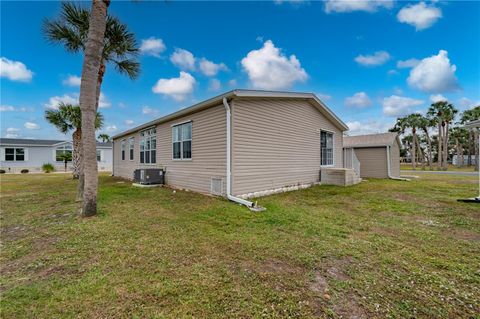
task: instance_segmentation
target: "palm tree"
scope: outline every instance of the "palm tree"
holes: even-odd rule
[[[467,144],[468,138],[468,134],[467,130],[461,127],[454,127],[450,129],[450,136],[453,138],[454,142],[452,145],[455,150],[457,157],[457,166],[462,167],[463,167],[464,163],[464,145]]]
[[[468,165],[472,165],[472,156],[475,152],[475,170],[478,170],[479,166],[478,138],[478,129],[469,130],[468,143]],[[460,119],[460,124],[464,124],[471,121],[480,119],[480,106],[477,106],[472,109],[466,110],[461,114]]]
[[[438,169],[447,170],[448,166],[447,164],[448,152],[449,125],[453,120],[455,116],[458,111],[453,105],[447,101],[441,101],[431,104],[431,105],[427,112],[428,118],[438,123],[438,161],[437,165]]]
[[[103,142],[106,143],[104,142],[109,142],[111,139],[109,135],[105,133],[102,133],[98,135],[97,138]]]
[[[103,48],[98,77],[98,86],[96,92],[96,102],[97,108],[100,95],[101,86],[106,69],[107,64],[112,64],[119,73],[125,74],[132,79],[136,79],[140,72],[140,64],[137,60],[139,49],[138,45],[135,39],[135,35],[129,31],[127,26],[119,21],[116,17],[107,16],[106,26],[103,43]],[[90,11],[71,2],[63,2],[60,17],[56,20],[45,20],[43,26],[43,31],[48,41],[55,43],[63,44],[67,51],[73,53],[77,53],[85,51],[88,35],[89,27]]]
[[[67,166],[69,161],[72,161],[72,153],[68,152],[65,152],[56,156],[57,158],[64,162],[64,171],[67,172]]]
[[[82,70],[82,78],[80,92],[80,104],[82,111],[82,129],[84,133],[80,158],[85,156],[84,165],[80,169],[80,176],[78,188],[78,195],[84,199],[82,210],[82,216],[90,216],[96,214],[96,198],[98,182],[98,174],[94,148],[95,144],[95,131],[93,123],[100,96],[101,86],[106,69],[106,65],[111,62],[119,73],[127,74],[132,80],[139,75],[140,65],[136,59],[139,50],[133,33],[129,32],[126,26],[114,17],[107,16],[107,10],[111,0],[93,0],[91,12],[74,4],[68,2],[62,3],[62,12],[60,18],[55,21],[44,21],[44,32],[48,40],[57,43],[62,43],[68,51],[73,53],[84,51],[84,62]],[[87,174],[89,191],[84,193],[84,185],[87,185]],[[93,94],[93,104],[91,100],[91,94]]]
[[[81,149],[82,133],[81,125],[82,121],[81,111],[79,106],[75,106],[68,104],[61,103],[57,110],[49,110],[45,111],[45,116],[46,120],[57,128],[61,133],[66,134],[73,131],[72,137],[73,145],[73,175],[75,179],[79,177],[82,159],[79,154],[79,150]],[[95,122],[95,128],[100,129],[103,125],[103,115],[97,112]]]
[[[432,146],[432,141],[429,133],[429,129],[434,126],[434,122],[430,119],[426,117],[422,116],[419,119],[419,128],[421,128],[424,132],[427,143],[428,149],[428,161],[429,169],[432,170],[433,168]]]
[[[412,140],[410,150],[412,166],[412,169],[416,169],[416,165],[417,149],[421,155],[421,150],[419,146],[419,142],[417,134],[417,128],[421,127],[421,114],[414,113],[401,118],[398,118],[396,124],[390,131],[395,131],[404,134],[406,129],[410,128],[412,132]]]

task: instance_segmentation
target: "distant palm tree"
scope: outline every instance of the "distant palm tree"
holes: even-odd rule
[[[67,104],[61,103],[57,110],[49,110],[45,111],[45,116],[46,120],[57,128],[61,133],[66,134],[73,130],[72,138],[73,144],[73,176],[78,179],[79,176],[81,163],[83,159],[80,155],[79,150],[81,148],[82,134],[81,122],[82,122],[80,107]],[[103,116],[97,111],[95,122],[95,128],[100,129],[103,125]]]
[[[421,150],[419,140],[417,134],[417,129],[421,127],[421,121],[422,115],[414,113],[398,119],[395,125],[391,131],[400,132],[398,133],[404,134],[406,129],[410,128],[412,132],[412,138],[410,150],[412,169],[416,169],[417,148],[420,156]]]
[[[99,134],[97,138],[103,142],[106,143],[104,142],[109,142],[111,138],[110,137],[109,135],[105,133],[100,133],[102,134]]]
[[[56,156],[58,161],[58,159],[59,159],[64,162],[64,170],[66,173],[67,169],[67,166],[69,161],[72,161],[72,153],[70,152],[63,152],[63,153]]]
[[[441,101],[431,104],[431,105],[427,112],[427,117],[438,124],[438,162],[437,166],[439,170],[447,170],[448,166],[447,160],[448,154],[449,124],[454,120],[455,116],[458,111],[453,105],[447,101]]]
[[[468,165],[472,165],[472,154],[475,153],[475,170],[479,171],[479,148],[478,144],[479,134],[479,128],[469,130],[468,143]],[[460,119],[460,124],[464,124],[468,122],[480,119],[480,106],[477,106],[469,110],[466,110],[461,114]]]

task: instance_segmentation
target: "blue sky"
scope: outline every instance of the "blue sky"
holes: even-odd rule
[[[111,135],[234,88],[248,88],[314,92],[350,126],[353,134],[384,131],[400,116],[413,111],[425,112],[432,100],[447,99],[464,111],[480,101],[480,2],[441,2],[360,1],[353,2],[336,1],[316,2],[289,1],[265,2],[188,2],[166,1],[156,2],[112,1],[109,12],[128,25],[142,47],[140,77],[133,81],[117,73],[108,66],[102,89],[101,111],[105,117],[105,132]],[[60,2],[1,2],[1,137],[65,138],[43,119],[45,109],[56,107],[58,101],[75,102],[79,93],[78,80],[82,65],[82,55],[72,55],[59,46],[48,43],[43,37],[41,29],[43,19],[59,16]],[[91,2],[82,2],[87,8]]]

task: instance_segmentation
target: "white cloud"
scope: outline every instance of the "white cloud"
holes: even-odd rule
[[[430,95],[429,100],[433,103],[441,101],[448,101],[448,99],[442,95],[440,94],[433,94],[435,95]]]
[[[17,81],[28,82],[33,78],[33,72],[26,67],[26,65],[21,62],[17,61],[13,61],[8,59],[4,57],[0,57],[0,77],[5,77],[13,81]]]
[[[327,101],[331,99],[332,97],[331,95],[320,93],[316,93],[316,95],[319,99],[323,101]]]
[[[152,108],[148,106],[144,106],[142,109],[142,113],[146,115],[154,115],[159,113],[160,112],[156,109]]]
[[[448,56],[448,52],[444,50],[440,50],[438,54],[421,60],[420,63],[411,70],[407,81],[410,86],[425,92],[434,93],[438,93],[457,90],[458,86],[457,79],[455,75],[456,66],[451,64]]]
[[[215,76],[218,72],[222,70],[224,71],[228,70],[227,66],[223,63],[221,63],[217,64],[204,58],[202,58],[199,63],[199,67],[202,73],[207,76]]]
[[[102,91],[100,94],[98,106],[100,108],[109,108],[111,105],[111,103],[104,94]]]
[[[10,127],[6,129],[6,132],[9,133],[18,133],[20,130],[21,129]]]
[[[261,49],[250,51],[245,58],[242,59],[241,63],[249,78],[252,84],[255,88],[276,90],[274,89],[285,89],[291,87],[295,81],[299,81],[304,82],[308,77],[306,71],[302,68],[300,62],[294,54],[289,57],[282,54],[280,49],[276,48],[271,40],[266,41]]]
[[[405,60],[401,60],[397,61],[397,68],[412,68],[418,65],[421,62],[417,59],[413,58]]]
[[[238,84],[236,79],[232,79],[228,81],[228,85],[232,87],[236,87],[237,85]]]
[[[38,124],[31,122],[25,122],[24,125],[24,127],[31,130],[35,130],[40,129],[40,126]]]
[[[15,107],[14,107],[10,105],[0,105],[0,111],[3,112],[12,112],[16,110]]]
[[[371,55],[361,55],[357,56],[354,60],[358,63],[364,66],[376,66],[381,65],[388,61],[390,57],[389,53],[385,51],[378,51]]]
[[[134,125],[134,121],[129,119],[128,119],[124,121],[124,123],[126,126],[130,126]]]
[[[412,108],[415,106],[418,106],[424,103],[424,101],[416,99],[394,95],[384,98],[382,103],[383,107],[383,114],[390,116],[402,116],[412,112]]]
[[[196,59],[192,53],[188,51],[183,49],[177,48],[174,52],[170,57],[170,61],[181,69],[184,70],[195,70],[195,63]]]
[[[142,54],[149,55],[157,57],[160,57],[160,54],[166,50],[166,47],[162,39],[153,37],[151,37],[147,39],[143,39],[141,42],[140,51]]]
[[[114,133],[114,132],[118,131],[118,129],[116,125],[110,125],[106,127],[105,130],[110,133]]]
[[[397,75],[398,73],[396,70],[392,69],[388,71],[387,74],[390,75]]]
[[[54,96],[49,98],[49,102],[43,105],[46,107],[50,109],[58,109],[60,103],[76,105],[78,105],[79,101],[77,96],[69,95],[70,94],[65,94],[62,96]]]
[[[77,76],[73,75],[69,75],[66,79],[63,80],[63,85],[75,87],[78,86],[80,86],[81,82],[81,78]]]
[[[428,28],[434,24],[438,19],[442,17],[442,11],[438,8],[432,5],[430,6],[426,5],[424,1],[414,5],[412,4],[406,6],[399,11],[397,15],[398,22],[409,24],[415,27],[417,31],[419,31]]]
[[[371,13],[376,11],[380,8],[385,8],[389,9],[393,7],[393,1],[389,0],[330,0],[325,1],[325,5],[324,9],[326,13],[338,12],[342,13],[347,12],[360,11],[369,12]]]
[[[394,125],[393,121],[389,122],[388,120],[377,121],[376,119],[371,121],[366,121],[362,122],[358,121],[352,121],[346,123],[349,128],[348,135],[352,136],[355,135],[382,133],[387,132]]]
[[[369,106],[373,104],[371,100],[365,92],[357,92],[353,96],[345,98],[345,105],[348,106],[359,108],[364,108]]]
[[[211,79],[209,82],[209,88],[207,88],[211,91],[219,91],[221,88],[221,82],[217,79]]]
[[[187,96],[193,92],[194,86],[196,82],[195,78],[190,74],[186,72],[181,71],[179,77],[177,78],[163,79],[159,79],[155,85],[152,89],[153,93],[163,94],[171,97],[178,101],[184,100]]]
[[[471,100],[471,99],[464,97],[462,97],[459,101],[458,103],[462,109],[469,109],[473,108],[477,106],[480,106],[480,100],[476,101],[476,102]]]
[[[19,134],[15,133],[8,133],[4,136],[7,138],[18,138],[19,136]]]

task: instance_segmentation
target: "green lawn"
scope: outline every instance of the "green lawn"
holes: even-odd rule
[[[100,183],[99,216],[83,220],[77,216],[78,204],[73,202],[76,183],[67,175],[1,175],[1,242],[0,317],[5,318],[193,318],[240,318],[317,317],[334,318],[356,316],[360,318],[475,318],[480,312],[480,206],[455,202],[458,197],[470,197],[476,194],[478,181],[474,177],[425,175],[415,181],[372,180],[350,187],[319,186],[304,190],[262,198],[258,201],[269,210],[254,214],[244,207],[216,198],[164,188],[146,189],[132,188],[128,182],[103,175]]]

